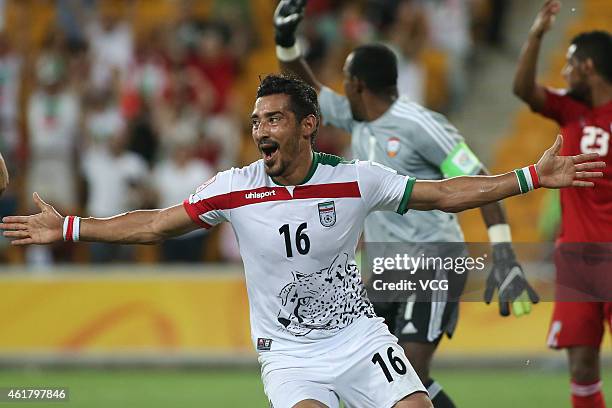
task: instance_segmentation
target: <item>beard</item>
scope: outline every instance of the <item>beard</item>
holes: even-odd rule
[[[279,162],[273,164],[270,168],[269,166],[265,164],[264,166],[266,174],[271,177],[278,177],[284,174],[286,170],[287,167],[285,163],[279,160]]]

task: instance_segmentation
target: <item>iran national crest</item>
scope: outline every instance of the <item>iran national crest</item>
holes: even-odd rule
[[[319,216],[321,224],[326,227],[330,227],[334,225],[336,221],[336,217],[335,206],[333,201],[328,201],[330,202],[318,203]]]
[[[395,157],[397,154],[400,148],[400,139],[396,137],[392,137],[387,140],[387,144],[386,148],[387,154],[390,157]]]

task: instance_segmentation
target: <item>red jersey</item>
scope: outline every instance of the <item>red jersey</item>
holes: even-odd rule
[[[591,107],[557,91],[547,90],[547,96],[545,106],[540,113],[545,116],[554,120],[559,123],[564,140],[561,155],[573,155],[596,152],[600,154],[600,160],[607,162],[607,167],[603,169],[604,175],[603,179],[595,179],[595,188],[566,188],[561,190],[562,223],[559,242],[612,242],[612,150],[611,146],[612,122],[612,102],[596,108]]]

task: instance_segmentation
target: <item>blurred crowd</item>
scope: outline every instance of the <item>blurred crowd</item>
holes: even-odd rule
[[[256,160],[253,150],[249,150],[248,107],[255,89],[241,88],[241,77],[258,71],[248,64],[252,55],[265,54],[274,68],[275,59],[269,36],[274,0],[151,0],[147,1],[59,0],[0,0],[2,27],[0,38],[0,150],[7,161],[13,182],[0,201],[0,215],[32,212],[31,193],[36,191],[62,214],[105,217],[134,209],[165,207],[182,202],[192,191],[218,171]],[[352,46],[369,41],[383,41],[393,48],[399,59],[399,90],[419,103],[447,113],[459,109],[470,79],[468,74],[475,46],[503,47],[503,22],[507,0],[310,0],[300,37],[308,60],[323,82],[338,85],[343,60]],[[200,230],[145,252],[131,247],[91,244],[84,246],[29,247],[23,251],[8,250],[8,241],[0,239],[0,262],[24,262],[35,266],[68,261],[95,262],[163,261],[174,262],[224,261],[240,259],[230,226],[225,226],[210,236]],[[145,9],[165,3],[176,11],[162,22],[143,29],[140,19]],[[328,129],[321,133],[319,150],[343,154],[347,139]],[[29,41],[37,13],[44,7],[53,15],[39,41]],[[269,14],[254,12],[265,3]]]

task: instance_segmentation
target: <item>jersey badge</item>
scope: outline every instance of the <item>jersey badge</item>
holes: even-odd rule
[[[334,201],[327,201],[329,202],[320,203],[318,204],[319,216],[321,224],[325,227],[331,227],[335,224],[336,220],[336,214]]]
[[[271,349],[272,339],[264,338],[258,338],[257,341],[257,350],[260,351],[270,351]]]
[[[396,137],[392,137],[387,140],[387,142],[386,151],[388,156],[392,158],[396,156],[398,153],[401,146],[400,141],[400,139]]]

